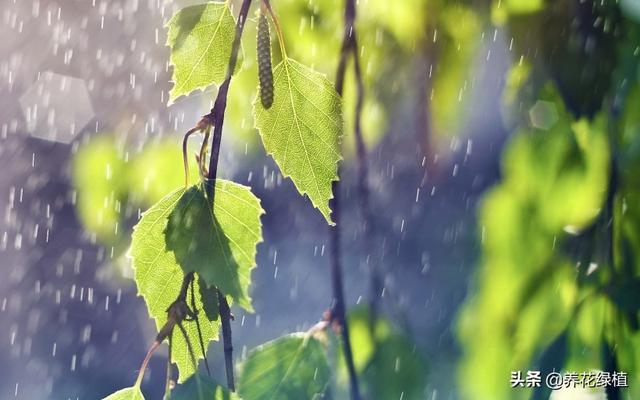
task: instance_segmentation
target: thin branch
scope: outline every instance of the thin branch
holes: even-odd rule
[[[204,116],[203,120],[214,127],[207,179],[206,182],[206,190],[212,204],[214,200],[214,188],[217,175],[217,171],[224,118],[226,109],[228,92],[232,77],[237,63],[243,29],[247,18],[249,9],[251,4],[251,0],[243,0],[237,21],[234,41],[232,47],[232,51],[227,70],[227,75],[225,80],[220,87],[214,105],[209,114]]]
[[[208,171],[205,182],[205,188],[211,207],[213,207],[215,194],[215,186],[223,128],[229,88],[233,74],[236,68],[243,30],[252,0],[243,0],[238,17],[231,55],[227,69],[227,77],[220,87],[213,107],[209,114],[205,115],[199,124],[205,124],[213,127],[213,133]],[[227,301],[224,295],[218,289],[218,297],[220,313],[226,370],[227,383],[229,390],[235,391],[235,383],[233,371],[233,351],[231,331],[231,315]]]
[[[218,295],[219,311],[222,323],[222,330],[223,346],[225,362],[225,367],[228,389],[235,392],[234,368],[233,365],[233,355],[232,334],[230,322],[232,318],[229,305],[227,300],[223,293],[218,290]]]
[[[332,248],[331,267],[331,274],[333,293],[332,318],[338,323],[342,330],[342,338],[343,350],[348,368],[352,400],[361,400],[359,384],[354,362],[352,349],[350,341],[349,327],[346,318],[346,310],[344,297],[343,274],[341,260],[341,235],[340,228],[341,224],[340,201],[341,197],[339,181],[334,181],[332,185],[334,197],[332,201],[332,216],[336,225],[329,228],[330,234],[330,244]],[[344,30],[340,56],[336,74],[335,90],[342,96],[344,87],[344,81],[348,57],[355,42],[355,31],[354,24],[356,16],[355,0],[345,0]],[[340,175],[340,166],[337,173]]]
[[[149,349],[145,357],[141,366],[134,387],[140,387],[146,370],[151,357],[155,351],[159,348],[161,342],[156,340],[153,343]]]
[[[378,304],[382,289],[382,278],[378,266],[376,257],[372,257],[373,249],[372,239],[375,235],[374,219],[371,210],[369,199],[369,178],[367,152],[363,136],[361,124],[361,120],[364,101],[364,82],[361,69],[359,57],[359,48],[355,29],[354,27],[351,36],[351,46],[357,91],[357,96],[354,117],[354,129],[358,167],[358,186],[361,214],[363,221],[362,235],[364,242],[364,252],[366,256],[366,263],[369,269],[370,287],[369,297],[370,313],[370,326],[372,334],[377,320],[378,308]]]

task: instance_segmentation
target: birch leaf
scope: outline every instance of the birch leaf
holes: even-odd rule
[[[338,180],[338,163],[341,159],[340,146],[343,126],[341,100],[330,81],[321,74],[290,58],[286,58],[274,68],[274,103],[267,109],[258,101],[254,102],[255,123],[260,133],[266,150],[274,159],[285,177],[290,177],[300,193],[308,195],[314,207],[318,208],[329,224],[333,224],[329,202],[332,197],[332,182]]]
[[[287,400],[312,399],[318,397],[324,393],[329,383],[330,372],[325,351],[321,343],[312,337],[308,337],[305,333],[297,333],[285,336],[259,346],[250,352],[246,361],[241,365],[238,386],[240,396],[245,400],[268,400],[272,399]]]
[[[145,400],[143,395],[139,387],[135,386],[134,387],[126,388],[118,391],[110,395],[102,400]]]
[[[171,48],[170,63],[173,67],[173,74],[172,78],[174,85],[170,92],[170,103],[180,96],[189,94],[198,89],[204,89],[212,84],[220,84],[226,77],[227,69],[232,50],[232,45],[235,35],[235,21],[227,2],[210,2],[205,4],[186,7],[178,11],[167,23],[168,33],[167,45]],[[241,51],[235,72],[240,68],[242,57],[242,52]]]

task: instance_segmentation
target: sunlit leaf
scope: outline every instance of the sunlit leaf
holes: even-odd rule
[[[134,387],[126,388],[118,391],[110,395],[102,400],[144,400],[144,397],[139,387],[135,386]]]
[[[285,177],[291,177],[300,194],[307,194],[315,207],[319,210],[331,225],[329,201],[332,197],[332,182],[338,180],[337,170],[340,159],[340,142],[342,134],[342,119],[341,100],[330,82],[321,74],[287,57],[274,68],[274,103],[269,109],[265,109],[258,100],[254,102],[255,123],[259,130],[266,150],[274,159]]]
[[[186,381],[172,390],[170,400],[239,400],[240,398],[234,393],[230,392],[225,388],[206,376],[201,374],[194,374]]]
[[[329,369],[324,349],[317,340],[302,333],[298,333],[279,338],[253,349],[241,366],[238,381],[239,394],[245,400],[268,400],[273,399],[288,400],[312,399],[324,392],[329,382]]]
[[[172,199],[159,203],[172,207],[169,216],[169,221],[165,233],[167,249],[172,252],[184,272],[196,272],[209,285],[214,285],[248,311],[252,311],[251,300],[248,293],[251,271],[255,266],[256,245],[262,241],[260,217],[264,212],[261,207],[259,199],[252,194],[249,188],[229,181],[216,180],[214,210],[212,214],[207,197],[199,184],[186,190],[179,190],[180,196],[174,204],[168,204]]]
[[[179,294],[184,274],[183,270],[176,260],[176,255],[167,249],[165,234],[171,213],[184,192],[183,188],[171,193],[144,213],[140,221],[134,229],[130,254],[132,258],[136,284],[139,292],[146,302],[149,314],[156,321],[156,325],[159,330],[167,320],[167,310]],[[218,339],[219,323],[217,316],[217,304],[214,293],[202,287],[200,279],[194,279],[194,292],[197,310],[200,310],[198,318],[205,346],[210,340]],[[195,370],[186,341],[178,328],[173,333],[172,361],[177,364],[179,372],[179,382],[185,381]],[[203,358],[196,323],[185,321],[183,325],[186,331],[196,359]],[[191,291],[189,291],[187,300],[191,305]]]
[[[170,63],[174,67],[172,78],[174,85],[170,92],[170,102],[183,95],[187,95],[197,89],[203,89],[214,83],[219,84],[225,79],[235,33],[235,21],[227,2],[210,2],[205,4],[186,7],[177,12],[167,23],[168,31],[167,45],[171,47]]]

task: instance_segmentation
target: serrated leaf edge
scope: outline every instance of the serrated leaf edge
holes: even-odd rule
[[[284,178],[289,178],[293,183],[297,190],[303,197],[306,196],[309,200],[314,208],[318,209],[327,222],[331,226],[335,226],[336,224],[331,217],[333,211],[330,206],[331,200],[335,197],[332,188],[331,194],[327,200],[327,206],[330,212],[329,216],[325,216],[320,207],[320,205],[315,204],[309,195],[308,191],[300,189],[297,184],[292,178],[290,174],[286,174],[275,159],[273,152],[268,152],[265,147],[265,150],[270,157],[274,160]],[[282,60],[273,68],[275,80],[275,70],[282,64],[288,63],[292,61],[312,70],[316,73],[332,87],[332,84],[325,74],[315,70],[287,56],[287,57]],[[256,105],[259,100],[259,92],[255,96],[253,102],[253,107],[254,129],[258,130],[264,145],[264,137],[262,131],[257,125],[257,117],[258,117]],[[342,143],[344,136],[343,120],[340,127],[341,131],[338,137],[338,145],[340,150],[342,149]],[[333,182],[340,182],[339,167],[336,172],[336,179],[331,179],[330,183],[333,187]],[[338,159],[335,163],[337,166],[344,158],[340,151],[338,155]],[[339,100],[341,105],[340,110],[340,117],[342,121],[342,97],[338,95]]]
[[[196,87],[188,93],[180,95],[174,98],[172,97],[171,92],[175,89],[176,85],[174,78],[175,63],[172,61],[173,57],[170,53],[169,62],[169,66],[173,68],[169,82],[173,84],[168,92],[169,98],[167,105],[168,106],[175,104],[177,100],[183,97],[187,97],[197,92],[205,93],[205,90],[212,86],[218,87],[222,82],[213,81],[208,84]],[[164,27],[168,32],[170,29],[169,25],[179,13],[181,11],[187,8],[211,4],[221,6],[226,6],[224,7],[229,13],[236,24],[237,20],[231,11],[228,1],[210,1],[205,3],[192,5],[184,7],[179,10],[165,23]],[[242,68],[242,63],[244,59],[244,47],[241,42],[236,67],[232,74],[233,75],[237,74]],[[171,48],[169,42],[169,36],[167,33],[167,39],[164,46]],[[210,44],[213,40],[215,34],[212,38]]]

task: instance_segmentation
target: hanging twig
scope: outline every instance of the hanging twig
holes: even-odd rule
[[[213,207],[215,194],[215,185],[220,149],[228,92],[233,73],[236,67],[241,41],[242,34],[252,0],[243,0],[237,20],[234,41],[232,45],[232,51],[227,70],[226,78],[220,87],[214,105],[209,114],[204,116],[198,125],[213,127],[213,135],[211,145],[211,153],[207,175],[205,181],[205,187],[210,206]],[[218,289],[218,298],[222,328],[222,332],[228,389],[235,392],[235,384],[233,372],[233,351],[231,331],[231,315],[226,297]]]
[[[346,310],[344,296],[343,274],[341,260],[340,186],[338,181],[333,182],[332,216],[336,225],[329,228],[330,234],[330,244],[332,249],[331,266],[331,272],[333,292],[332,318],[340,326],[344,354],[349,374],[352,400],[360,400],[359,382],[355,368],[350,340],[348,323],[346,319]],[[345,0],[344,30],[340,56],[336,74],[335,88],[339,95],[343,95],[345,73],[349,54],[354,55],[357,60],[357,53],[355,29],[356,8],[354,0]],[[361,111],[363,89],[360,72],[358,74],[359,79],[357,113]],[[360,141],[362,141],[359,122],[356,122],[357,134],[360,134]],[[338,177],[340,174],[340,167],[338,167]],[[355,121],[359,120],[358,114]]]
[[[378,308],[378,301],[381,295],[382,287],[382,280],[377,257],[373,257],[373,248],[372,239],[375,237],[376,231],[369,201],[369,180],[367,152],[363,137],[361,122],[362,111],[364,103],[364,83],[360,64],[358,48],[359,49],[355,28],[353,26],[351,36],[351,47],[353,58],[354,72],[356,83],[357,94],[354,117],[354,132],[358,165],[358,188],[363,229],[361,233],[364,241],[364,250],[366,262],[369,271],[370,285],[369,291],[370,319],[370,326],[372,334],[377,320]],[[354,9],[354,20],[355,18],[355,7]]]

